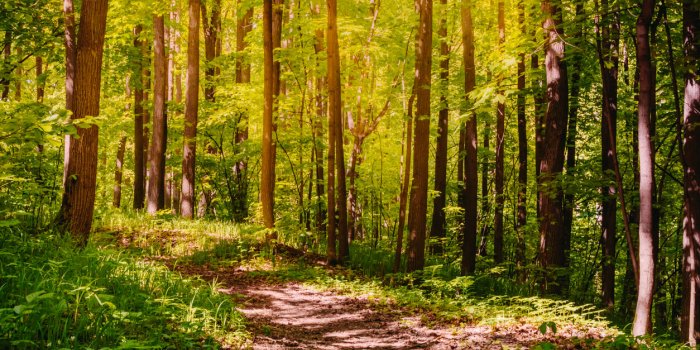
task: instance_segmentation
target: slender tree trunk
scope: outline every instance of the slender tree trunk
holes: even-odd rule
[[[155,72],[154,87],[154,105],[152,138],[150,152],[150,178],[148,184],[148,201],[147,209],[149,214],[155,215],[157,211],[164,208],[165,166],[165,155],[167,142],[166,92],[167,88],[166,83],[167,73],[164,36],[165,32],[164,19],[162,15],[154,17],[154,68]]]
[[[655,268],[653,227],[654,223],[652,203],[654,189],[653,156],[654,149],[651,137],[651,114],[655,99],[654,95],[653,66],[651,59],[651,51],[649,41],[649,31],[654,9],[654,0],[643,0],[640,14],[636,26],[637,58],[640,74],[640,85],[638,108],[638,131],[640,176],[639,225],[639,280],[637,302],[634,321],[631,334],[638,336],[651,332],[651,312],[653,293]]]
[[[126,136],[122,136],[119,143],[116,160],[115,167],[115,182],[113,194],[113,206],[116,208],[120,208],[121,204],[122,182],[124,156],[126,143]]]
[[[492,225],[488,219],[490,210],[489,201],[489,192],[488,188],[489,184],[490,170],[489,155],[491,130],[491,126],[488,120],[485,120],[483,130],[483,149],[484,151],[481,157],[481,206],[481,220],[482,225],[480,235],[480,239],[477,254],[480,256],[487,256],[487,239]],[[486,80],[491,80],[490,77]]]
[[[236,84],[250,84],[250,64],[245,54],[247,46],[245,39],[247,35],[252,29],[251,21],[253,16],[253,9],[251,6],[243,16],[239,16],[237,20],[236,43],[237,58],[236,63]],[[235,222],[243,222],[248,215],[248,163],[247,159],[242,159],[234,164],[234,173],[236,186],[233,217]],[[241,119],[236,128],[235,142],[238,148],[248,137],[248,114],[245,110],[241,115]],[[240,0],[238,2],[240,8],[241,4]]]
[[[36,84],[36,102],[43,103],[44,96],[45,92],[45,86],[43,74],[43,58],[40,56],[36,56],[35,60]]]
[[[15,101],[21,101],[22,89],[22,84],[23,76],[24,72],[21,63],[18,63],[17,67],[15,69],[15,96],[14,95]],[[21,48],[17,47],[15,50],[17,56],[19,59],[22,55],[22,51]]]
[[[216,72],[216,68],[213,62],[217,57],[217,44],[219,40],[219,32],[221,23],[221,0],[213,0],[210,17],[207,12],[206,2],[201,4],[201,10],[204,33],[205,51],[206,66],[205,71],[205,85],[204,94],[207,101],[214,102],[215,100],[215,88],[214,79]]]
[[[427,205],[428,179],[428,171],[430,124],[430,93],[432,58],[432,0],[418,0],[418,8],[420,16],[417,41],[416,78],[415,82],[417,107],[416,112],[413,163],[412,185],[410,195],[410,202],[411,220],[409,220],[409,245],[407,267],[409,272],[423,269],[425,262],[425,250]]]
[[[524,268],[526,264],[525,259],[526,255],[525,232],[527,221],[527,165],[528,151],[527,128],[526,105],[525,99],[526,95],[525,58],[525,53],[520,53],[518,65],[518,80],[517,85],[518,89],[517,104],[518,136],[518,175],[517,198],[516,240],[515,259],[515,263],[518,274],[518,280],[522,283],[525,279],[525,273]],[[520,0],[518,4],[518,20],[521,27],[521,33],[524,37],[527,33],[527,28],[525,22],[525,13],[524,0]]]
[[[322,74],[317,73],[315,102],[316,106],[316,118],[313,124],[313,135],[315,140],[313,150],[315,157],[316,185],[316,193],[318,205],[316,211],[316,228],[319,233],[326,232],[326,213],[327,209],[323,207],[322,199],[325,193],[324,186],[323,154],[319,145],[323,131],[323,120],[326,116],[327,103],[324,100],[325,78]],[[323,47],[324,39],[323,30],[319,29],[315,31],[315,38],[314,47],[316,55],[316,62],[317,72],[321,70],[321,63],[319,57],[320,53],[326,49]],[[320,5],[315,3],[313,10],[315,16],[320,15]]]
[[[685,210],[683,233],[683,304],[681,316],[681,341],[686,342],[691,346],[696,346],[700,337],[700,304],[697,297],[700,290],[700,283],[698,279],[698,270],[700,266],[700,155],[700,127],[700,70],[698,66],[700,58],[700,7],[696,1],[683,0],[683,25],[685,57],[689,67],[695,67],[685,73],[685,94],[683,127],[684,137],[682,157],[684,161],[684,178]]]
[[[76,57],[77,53],[76,40],[75,17],[73,0],[63,0],[64,26],[65,67],[66,73],[65,85],[66,109],[74,113],[74,89],[76,69]],[[64,140],[64,164],[69,164],[70,145],[71,139],[70,135],[65,135]],[[5,35],[5,58],[10,54],[10,46],[11,32],[7,31]],[[9,92],[9,80],[8,80],[3,91],[2,100],[7,100],[7,95]],[[64,190],[67,174],[67,169],[64,165],[63,181]]]
[[[503,194],[504,180],[504,146],[505,112],[505,96],[503,91],[500,86],[502,77],[499,77],[498,82],[499,86],[497,112],[496,140],[495,191],[496,189],[494,228],[494,261],[497,263],[503,263],[503,212],[504,198]],[[505,15],[504,2],[501,0],[498,3],[498,30],[499,34],[498,41],[498,51],[502,52],[502,47],[505,42]]]
[[[272,135],[273,131],[273,56],[272,27],[272,5],[271,1],[265,1],[263,9],[263,28],[264,60],[263,64],[264,68],[264,93],[263,134],[262,147],[262,173],[260,194],[261,198],[263,214],[263,219],[265,227],[270,230],[274,229],[273,198],[274,176],[274,162],[273,153],[274,143]]]
[[[134,90],[134,186],[133,209],[143,209],[145,198],[145,185],[144,144],[144,109],[143,105],[144,99],[144,72],[143,61],[144,43],[140,36],[142,31],[141,25],[137,25],[133,30],[134,38],[133,42],[134,46],[139,53],[136,59],[136,66],[133,73],[135,89]]]
[[[539,259],[546,275],[542,282],[541,287],[545,291],[557,294],[561,293],[561,286],[556,283],[550,283],[551,278],[550,274],[555,273],[554,269],[564,267],[566,259],[565,255],[561,221],[562,202],[561,193],[556,177],[563,171],[567,124],[568,104],[568,85],[566,64],[564,60],[565,46],[563,39],[563,31],[560,27],[561,21],[561,11],[557,4],[544,0],[542,4],[542,9],[546,17],[543,24],[546,37],[545,52],[545,69],[547,84],[547,94],[546,98],[547,106],[544,118],[544,133],[542,143],[542,157],[540,165],[540,193],[539,198],[541,215],[540,222],[540,236]]]
[[[477,161],[477,122],[476,113],[472,112],[469,118],[465,123],[465,139],[464,143],[466,160],[464,167],[465,189],[464,199],[465,205],[465,213],[463,231],[462,252],[461,271],[462,275],[473,275],[475,270],[476,254],[477,220],[477,194],[478,190]],[[471,10],[472,10],[472,0],[463,0],[461,11],[461,21],[463,40],[463,55],[465,74],[465,97],[469,107],[473,102],[469,95],[475,88],[476,77],[474,53],[474,35]]]
[[[180,212],[182,217],[190,219],[194,218],[195,202],[195,193],[196,141],[198,117],[199,91],[199,63],[200,59],[199,46],[200,39],[199,34],[200,0],[189,0],[189,15],[188,34],[186,91],[185,112],[184,140],[182,170],[182,181],[180,199]]]
[[[0,82],[2,83],[2,94],[0,100],[7,101],[9,96],[10,86],[10,76],[11,72],[10,65],[11,48],[12,38],[12,31],[6,29],[3,44],[3,75],[5,75]],[[71,6],[71,14],[72,12],[72,1],[67,0],[64,2],[70,2]]]
[[[68,230],[80,245],[85,245],[88,239],[91,227],[94,208],[96,184],[98,127],[94,125],[88,128],[78,128],[76,137],[70,137],[69,147],[66,160],[64,164],[66,177],[61,207],[57,221],[57,226]],[[86,116],[99,116],[99,109],[102,57],[106,23],[107,7],[107,0],[85,0],[82,5],[80,20],[80,30],[75,52],[75,80],[71,87],[71,98],[76,97],[70,104],[73,109],[72,120],[82,119]]]
[[[619,33],[619,25],[615,15],[609,14],[608,1],[602,0],[602,10],[604,14],[602,18],[602,25],[597,25],[598,35],[598,51],[603,85],[601,131],[601,154],[603,174],[608,175],[614,174],[616,150],[612,149],[616,143],[617,117],[617,105]],[[616,186],[612,183],[602,187],[603,202],[602,204],[601,241],[603,249],[602,276],[602,297],[603,305],[610,311],[614,311],[615,253],[617,224],[616,217]]]
[[[448,130],[449,111],[447,97],[447,91],[449,84],[449,45],[447,35],[447,19],[448,13],[447,4],[447,0],[440,0],[443,7],[443,12],[438,33],[440,44],[440,106],[438,122],[438,133],[436,142],[435,171],[434,189],[438,194],[433,201],[432,226],[429,234],[437,240],[433,245],[432,249],[435,254],[439,254],[444,251],[443,242],[445,235],[445,215],[447,168]]]
[[[397,237],[394,260],[393,271],[395,274],[399,271],[401,263],[401,257],[403,246],[403,236],[405,227],[407,203],[410,180],[412,145],[413,134],[412,129],[413,106],[415,98],[415,94],[412,92],[408,104],[408,111],[407,119],[405,123],[406,127],[406,137],[403,147],[402,163],[403,161],[403,173],[399,198],[399,215],[397,233]]]

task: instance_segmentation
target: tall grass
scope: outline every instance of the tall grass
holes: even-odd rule
[[[138,348],[142,347],[171,348],[216,348],[221,343],[237,346],[244,343],[247,336],[241,315],[235,310],[230,298],[217,292],[217,286],[197,280],[187,279],[157,263],[142,261],[132,254],[110,248],[98,247],[92,243],[82,250],[76,249],[71,240],[50,234],[31,236],[7,229],[0,229],[0,348],[35,348],[39,347],[78,348]]]

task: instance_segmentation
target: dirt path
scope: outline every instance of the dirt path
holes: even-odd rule
[[[419,315],[407,310],[391,309],[361,297],[346,296],[326,291],[320,291],[296,282],[276,282],[266,279],[259,274],[230,267],[213,270],[205,266],[179,265],[174,268],[187,275],[198,275],[207,280],[215,280],[221,285],[220,291],[233,296],[248,321],[247,327],[253,336],[251,347],[255,349],[485,349],[528,349],[543,341],[550,341],[557,344],[557,349],[581,349],[586,347],[570,338],[587,338],[591,335],[572,330],[561,329],[556,337],[540,334],[534,326],[525,324],[505,327],[484,326],[442,327],[430,328],[422,324]]]

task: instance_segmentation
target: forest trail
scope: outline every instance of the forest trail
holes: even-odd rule
[[[560,349],[581,349],[581,345],[573,345],[569,338],[575,334],[560,333],[556,336],[540,334],[535,326],[526,324],[503,327],[499,326],[465,325],[458,326],[442,325],[428,327],[421,320],[419,312],[379,303],[364,297],[348,296],[329,291],[322,291],[295,281],[274,281],[258,271],[234,266],[211,268],[207,265],[184,265],[170,266],[183,274],[199,276],[208,281],[216,281],[220,292],[231,295],[239,305],[238,309],[247,319],[247,328],[253,336],[250,348],[255,349],[484,349],[528,349],[543,341],[556,343]]]

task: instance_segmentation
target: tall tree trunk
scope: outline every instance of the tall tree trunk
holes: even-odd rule
[[[323,154],[319,145],[323,131],[323,121],[326,116],[327,105],[324,99],[325,78],[319,71],[321,70],[320,53],[325,50],[324,45],[324,35],[322,29],[316,29],[315,34],[314,48],[316,55],[316,68],[317,68],[315,105],[316,103],[316,118],[313,124],[313,135],[315,140],[313,149],[315,160],[316,184],[317,207],[315,216],[316,228],[319,234],[326,231],[326,213],[327,209],[323,207],[322,199],[325,193],[324,184]],[[313,7],[313,12],[314,16],[320,15],[320,3],[315,3]]]
[[[616,15],[609,14],[608,1],[602,0],[602,25],[597,24],[598,36],[598,53],[603,85],[601,129],[602,173],[607,176],[615,173],[616,150],[613,148],[616,143],[617,117],[617,105],[619,33],[619,23]],[[617,202],[615,197],[616,187],[611,181],[608,185],[603,186],[601,190],[603,198],[602,204],[601,241],[603,249],[602,276],[602,297],[603,305],[610,311],[614,311],[615,257],[616,235],[617,228],[616,213]]]
[[[4,75],[0,81],[3,85],[2,90],[2,94],[0,100],[7,101],[9,96],[10,86],[10,77],[11,73],[10,64],[11,49],[12,37],[12,31],[6,29],[3,44],[3,75]],[[66,0],[66,2],[70,2],[71,6],[71,14],[72,12],[72,1]]]
[[[213,62],[217,57],[217,44],[219,40],[219,32],[221,24],[221,0],[214,0],[211,10],[211,15],[209,16],[207,12],[206,2],[201,4],[201,10],[204,33],[206,66],[205,71],[205,85],[204,94],[207,101],[214,102],[215,100],[215,90],[214,77],[216,73],[216,68]]]
[[[700,303],[697,297],[700,290],[700,283],[698,279],[698,270],[700,266],[700,156],[698,152],[700,148],[700,103],[700,69],[698,65],[700,58],[700,7],[696,1],[683,0],[683,26],[685,55],[688,66],[694,68],[685,72],[685,94],[683,127],[684,137],[682,157],[684,162],[684,178],[685,212],[683,232],[683,304],[681,316],[681,341],[688,342],[690,346],[696,346],[700,337]]]
[[[517,198],[516,240],[515,259],[515,265],[518,272],[518,280],[522,283],[525,279],[525,270],[524,272],[526,254],[525,233],[525,227],[527,223],[527,165],[528,151],[527,128],[526,105],[525,99],[526,95],[525,58],[525,53],[519,53],[517,89],[518,87],[517,106],[518,134],[518,175]],[[527,33],[527,28],[525,22],[525,13],[524,0],[518,1],[518,20],[521,27],[521,33],[524,37]]]
[[[250,7],[243,16],[238,16],[237,20],[236,41],[237,60],[236,61],[236,84],[250,84],[250,64],[245,54],[247,46],[245,39],[247,35],[252,29],[251,21],[253,16],[253,7]],[[248,215],[248,163],[247,159],[242,159],[234,164],[233,172],[234,172],[236,186],[233,217],[235,222],[243,222]],[[248,139],[248,112],[244,111],[236,128],[235,140],[237,148]],[[240,10],[241,3],[240,0],[238,2]]]
[[[503,263],[503,212],[504,198],[503,194],[504,180],[504,151],[505,107],[505,94],[500,86],[502,77],[498,77],[498,82],[499,86],[497,112],[496,140],[495,191],[496,189],[494,228],[494,261],[497,263]],[[503,0],[499,0],[498,5],[498,51],[502,52],[502,47],[505,42],[505,12]]]
[[[654,148],[652,143],[651,114],[655,99],[654,95],[655,91],[653,76],[653,65],[651,59],[651,50],[649,40],[649,31],[654,9],[655,0],[643,0],[640,14],[637,21],[636,28],[637,58],[639,69],[640,84],[638,108],[638,131],[640,176],[639,225],[639,280],[637,302],[634,321],[631,334],[638,336],[651,332],[651,312],[653,293],[655,268],[654,249],[654,218],[652,205],[654,188],[653,159]]]
[[[540,236],[539,259],[546,275],[542,281],[541,287],[545,291],[557,294],[561,292],[561,286],[556,283],[550,283],[551,279],[549,275],[555,272],[556,268],[564,267],[566,259],[565,255],[561,221],[562,201],[560,188],[556,178],[563,171],[567,124],[568,104],[568,85],[566,64],[564,60],[565,46],[563,39],[563,31],[560,27],[561,21],[561,10],[557,4],[544,0],[542,4],[542,9],[546,17],[543,23],[543,28],[546,36],[545,51],[545,68],[547,87],[546,106],[546,113],[544,117],[544,133],[542,143],[542,157],[540,165],[540,193],[539,198],[541,215],[540,222]]]
[[[133,29],[134,38],[133,43],[138,55],[136,59],[136,66],[133,73],[135,89],[134,90],[134,184],[133,209],[143,209],[145,198],[145,161],[144,126],[144,109],[143,105],[144,99],[144,69],[143,64],[144,42],[141,37],[142,28],[140,24]]]
[[[113,193],[113,207],[120,208],[121,203],[122,185],[123,166],[125,149],[126,143],[126,136],[122,136],[119,143],[115,165],[115,173],[114,177],[115,181]]]
[[[274,102],[273,95],[273,68],[272,15],[272,5],[271,1],[264,1],[263,16],[264,72],[264,100],[262,154],[262,173],[260,195],[262,204],[263,218],[265,227],[270,230],[274,229],[273,199],[274,175],[274,161],[273,154],[275,145],[272,137],[273,129],[273,106]]]
[[[94,208],[96,184],[98,127],[94,125],[88,128],[77,128],[77,137],[70,137],[68,156],[64,164],[66,176],[61,207],[57,221],[58,226],[68,230],[80,245],[85,245],[88,239],[91,227]],[[75,80],[71,87],[71,96],[76,98],[69,103],[73,109],[72,120],[82,119],[86,116],[99,116],[99,109],[102,57],[106,23],[107,7],[107,0],[85,0],[82,5],[79,35],[75,52]]]
[[[448,13],[447,0],[440,0],[443,7],[443,12],[438,33],[440,44],[440,106],[438,122],[438,133],[436,142],[435,171],[434,190],[438,193],[433,202],[432,224],[431,225],[430,235],[438,241],[433,244],[432,250],[435,254],[439,254],[444,251],[443,242],[445,235],[445,216],[447,165],[448,133],[448,129],[449,111],[447,97],[447,91],[449,84],[449,45],[447,35],[447,19]]]
[[[22,64],[18,63],[15,69],[15,97],[14,95],[15,101],[21,101],[22,89],[23,71]],[[22,50],[18,46],[15,50],[18,60],[22,55]]]
[[[490,232],[491,224],[487,218],[488,218],[490,210],[489,201],[489,192],[488,188],[489,184],[489,174],[490,170],[489,155],[491,130],[491,126],[488,120],[485,120],[483,130],[483,149],[481,163],[481,218],[482,228],[481,226],[480,240],[477,254],[480,256],[487,256],[487,238]],[[486,80],[491,80],[490,77]]]
[[[74,91],[76,68],[76,58],[77,54],[75,20],[74,7],[73,0],[63,0],[64,26],[65,67],[66,72],[65,91],[66,110],[70,111],[74,113]],[[65,135],[64,140],[64,164],[69,163],[70,143],[71,139],[70,135]],[[5,35],[5,58],[10,54],[10,46],[11,32],[7,31]],[[7,95],[9,92],[9,80],[8,80],[3,91],[2,100],[7,100]],[[67,174],[67,169],[64,165],[63,180],[64,190]]]
[[[150,178],[148,184],[148,201],[147,210],[149,214],[155,215],[157,211],[164,208],[165,166],[165,155],[167,144],[166,87],[167,71],[165,49],[165,29],[163,15],[154,16],[154,68],[155,72],[154,83],[154,101],[153,126],[152,138],[150,152]]]
[[[408,107],[408,113],[406,123],[406,136],[403,148],[403,173],[400,193],[399,198],[399,213],[397,233],[397,237],[394,260],[393,271],[395,274],[399,271],[401,263],[401,257],[403,246],[403,236],[405,227],[408,191],[409,191],[410,177],[412,146],[413,135],[412,128],[413,104],[414,104],[415,94],[412,92],[409,98]]]
[[[432,58],[432,0],[418,0],[418,9],[420,15],[417,40],[416,79],[415,83],[417,107],[416,112],[413,163],[412,185],[410,195],[410,204],[411,218],[408,225],[409,235],[409,245],[407,267],[408,272],[424,269],[425,255],[426,224],[427,208],[429,143],[430,129],[430,93]]]
[[[180,197],[180,212],[182,217],[190,219],[194,218],[195,202],[195,191],[196,141],[198,117],[199,79],[199,63],[200,59],[199,46],[200,39],[199,34],[200,0],[189,0],[188,48],[187,49],[187,65],[185,114],[184,139],[182,170],[182,181]]]
[[[476,113],[472,112],[470,116],[465,123],[465,139],[464,143],[466,159],[464,165],[465,195],[464,193],[465,213],[463,230],[461,275],[473,275],[475,270],[477,226],[477,194],[478,190],[477,161],[477,122]],[[463,0],[461,11],[461,21],[463,40],[463,55],[465,74],[465,97],[467,101],[467,105],[471,107],[473,100],[469,95],[475,89],[476,75],[474,53],[474,35],[471,10],[472,6],[471,0]]]

